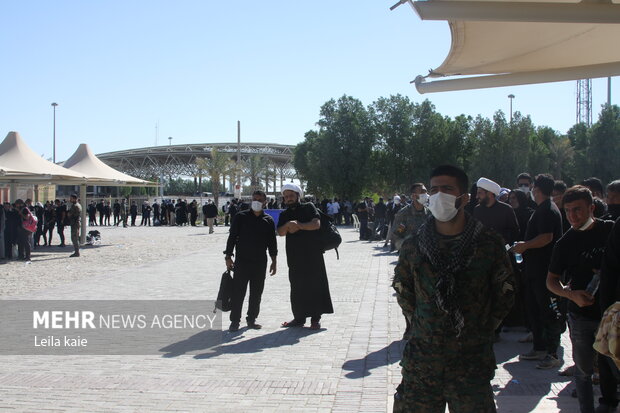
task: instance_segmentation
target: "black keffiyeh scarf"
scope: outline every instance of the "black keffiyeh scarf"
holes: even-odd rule
[[[429,259],[433,269],[438,273],[439,277],[436,286],[435,301],[439,309],[448,314],[457,337],[460,336],[464,323],[463,316],[457,302],[455,291],[455,275],[469,264],[475,252],[476,246],[475,242],[483,227],[481,223],[466,213],[466,222],[464,230],[460,235],[455,246],[448,251],[440,248],[439,236],[435,228],[435,218],[430,216],[420,228],[418,232],[420,252]]]

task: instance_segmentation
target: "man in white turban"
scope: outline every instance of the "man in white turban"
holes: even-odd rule
[[[320,329],[320,321],[322,314],[333,313],[332,305],[323,254],[319,241],[320,215],[313,203],[301,203],[303,192],[298,185],[290,183],[283,186],[282,193],[287,209],[280,214],[277,226],[277,231],[280,236],[286,236],[286,244],[287,262],[289,269],[289,279],[291,286],[290,298],[293,315],[293,320],[282,323],[283,327],[303,327],[307,317],[311,317],[311,329]]]
[[[483,225],[496,231],[504,238],[505,243],[512,244],[519,240],[519,225],[514,212],[511,206],[505,203],[498,201],[497,197],[500,193],[501,188],[499,184],[487,178],[481,177],[477,182],[477,193],[478,205],[474,209],[474,217],[483,223]]]

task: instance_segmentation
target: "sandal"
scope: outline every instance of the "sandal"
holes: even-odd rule
[[[320,322],[312,322],[310,328],[310,329],[315,330],[319,330],[321,327]]]
[[[281,325],[281,327],[289,328],[290,327],[303,327],[305,323],[301,321],[295,320],[294,320],[287,322],[283,322]]]

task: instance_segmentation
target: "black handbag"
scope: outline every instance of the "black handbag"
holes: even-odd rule
[[[218,294],[216,300],[215,307],[213,311],[215,313],[218,309],[224,312],[230,311],[232,306],[233,280],[229,269],[222,274]]]

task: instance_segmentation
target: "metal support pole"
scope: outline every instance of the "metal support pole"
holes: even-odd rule
[[[81,214],[80,238],[80,245],[84,245],[86,241],[86,211],[87,213],[86,206],[87,208],[86,201],[86,184],[80,184],[80,196],[79,201],[82,207]]]

